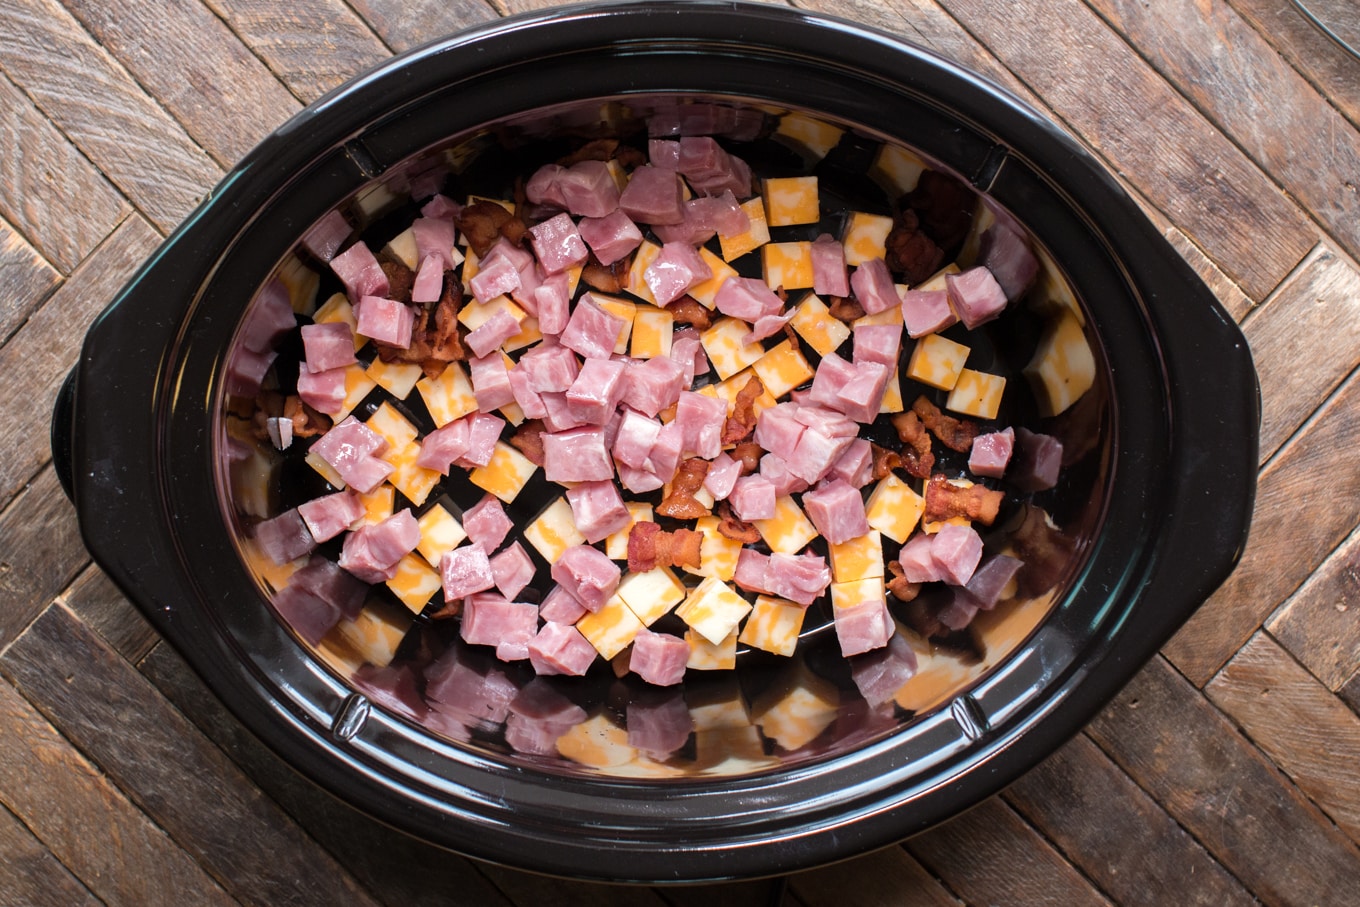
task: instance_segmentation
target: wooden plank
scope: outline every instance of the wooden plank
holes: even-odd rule
[[[951,893],[900,846],[892,846],[855,859],[792,875],[789,879],[790,890],[801,900],[809,904],[835,904],[839,907],[952,907],[961,903]]]
[[[1266,461],[1360,362],[1360,275],[1347,261],[1325,246],[1319,246],[1244,326],[1262,387],[1261,461]]]
[[[161,642],[141,662],[141,670],[162,695],[214,742],[242,771],[360,881],[393,907],[444,907],[463,903],[472,907],[508,907],[509,902],[477,872],[478,864],[397,832],[357,812],[302,777],[243,727],[169,646]]]
[[[0,213],[63,273],[68,273],[107,236],[130,208],[110,182],[4,74],[0,72],[0,147],[23,150],[23,154],[0,154]]]
[[[1267,621],[1265,627],[1283,646],[1329,689],[1337,691],[1360,666],[1360,622],[1356,619],[1360,610],[1360,533],[1353,533]]]
[[[134,664],[139,663],[160,639],[143,615],[122,593],[97,565],[90,564],[59,598],[79,619],[97,633],[127,660]]]
[[[1240,322],[1257,304],[1197,246],[1179,229],[1169,224],[1162,225],[1163,235],[1177,252],[1196,272],[1234,320]]]
[[[0,610],[0,648],[19,635],[29,623],[71,580],[90,559],[81,539],[73,507],[62,492],[53,469],[49,466],[38,474],[0,515],[0,600],[5,604]]]
[[[200,0],[147,0],[111,4],[97,0],[61,0],[67,8],[137,81],[182,124],[189,136],[223,167],[230,166],[301,106],[285,87]]]
[[[60,603],[52,605],[0,658],[0,670],[145,811],[234,895],[247,902],[277,905],[316,903],[356,905],[375,904],[353,877],[291,821],[282,810],[255,787],[226,756],[157,693],[152,685]]]
[[[491,3],[480,0],[350,0],[350,5],[376,32],[388,46],[399,52],[442,37],[473,25],[496,18],[497,10]]]
[[[1273,610],[1284,601],[1360,522],[1360,459],[1353,454],[1360,441],[1360,377],[1352,377],[1260,474],[1249,539],[1242,559],[1234,572],[1163,649],[1164,654],[1197,686],[1201,686],[1244,644]],[[1301,502],[1315,500],[1322,489],[1326,505],[1302,507]]]
[[[81,342],[90,323],[161,240],[142,217],[131,216],[75,271],[63,287],[56,292],[0,350],[0,373],[7,377],[0,385],[0,410],[7,414],[0,424],[0,483],[0,507],[7,503],[20,486],[49,459],[49,431],[52,409],[60,384],[77,359]]]
[[[0,66],[86,155],[164,233],[180,223],[221,175],[221,169],[191,140],[180,125],[132,79],[56,0],[0,0]]]
[[[1353,254],[1360,249],[1360,193],[1355,184],[1360,174],[1360,134],[1239,15],[1225,4],[1149,4],[1139,0],[1086,0],[1138,49],[1144,58],[1191,99],[1227,135],[1301,203]]]
[[[179,907],[186,903],[216,907],[237,904],[175,842],[123,796],[95,765],[86,760],[8,683],[0,682],[0,800],[98,897],[110,905]]]
[[[1315,243],[1316,230],[1294,204],[1246,157],[1079,0],[1018,0],[1004,5],[985,0],[942,0],[942,5],[1034,91],[1041,95],[1066,123],[1112,163],[1253,298],[1262,299],[1289,273]]]
[[[1085,735],[1080,735],[1010,787],[1003,796],[1120,906],[1171,904],[1216,907],[1256,904],[1255,898],[1170,817],[1163,808],[1118,768]]]
[[[1260,632],[1205,686],[1206,695],[1238,725],[1352,840],[1360,841],[1360,719],[1270,637]]]
[[[285,5],[269,0],[204,0],[268,66],[289,89],[304,102],[309,103],[347,79],[390,56],[391,52],[360,17],[342,0],[295,0]]]
[[[15,331],[61,281],[61,275],[21,236],[8,224],[0,219],[0,346]],[[3,117],[3,101],[0,101],[0,117]]]
[[[1360,851],[1257,749],[1163,659],[1156,657],[1090,725],[1087,732],[1101,748],[1236,877],[1267,905],[1314,905],[1334,902],[1337,892],[1360,890]]]
[[[1000,799],[994,796],[961,816],[905,842],[905,848],[968,904],[1038,905],[1042,904],[1083,905],[1106,905],[1111,903],[1043,838]]]
[[[101,904],[8,809],[0,808],[0,880],[0,903],[33,907],[96,907]]]

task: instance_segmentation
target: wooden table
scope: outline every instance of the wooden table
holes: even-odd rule
[[[1106,161],[1243,326],[1259,366],[1264,399],[1260,484],[1250,545],[1235,575],[1085,731],[1010,789],[939,829],[858,860],[792,875],[782,896],[788,904],[1360,904],[1360,456],[1360,271],[1360,65],[1311,28],[1287,0],[827,0],[796,5],[854,17],[924,44],[984,73],[1036,104]],[[238,726],[89,560],[51,465],[46,432],[52,401],[90,320],[234,161],[277,124],[335,84],[396,52],[457,28],[550,2],[507,0],[0,0],[0,412],[0,741],[0,904],[35,904],[763,904],[781,891],[767,882],[665,891],[566,883],[476,863],[422,846],[357,815],[310,787]]]

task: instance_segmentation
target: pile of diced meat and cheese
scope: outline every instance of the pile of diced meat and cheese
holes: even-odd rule
[[[744,160],[712,137],[651,138],[643,149],[604,140],[526,175],[516,200],[430,197],[409,227],[376,251],[334,212],[302,241],[344,287],[298,328],[285,292],[267,288],[237,358],[236,371],[264,375],[281,331],[301,332],[295,392],[262,407],[256,418],[277,449],[306,444],[305,462],[327,480],[327,491],[254,526],[252,538],[270,560],[297,568],[273,596],[279,614],[310,644],[362,607],[371,587],[384,585],[415,614],[458,619],[461,638],[545,674],[582,675],[600,658],[658,685],[676,684],[690,670],[731,668],[739,646],[790,656],[812,605],[830,615],[843,656],[884,648],[897,630],[888,601],[910,601],[926,583],[950,590],[938,620],[957,630],[1012,589],[1021,559],[985,550],[980,529],[994,524],[1006,496],[1053,487],[1063,456],[1056,438],[1000,424],[1006,377],[968,368],[970,347],[941,333],[959,322],[968,332],[997,318],[1032,283],[1039,264],[1019,233],[998,219],[985,232],[978,264],[960,271],[910,207],[889,215],[846,210],[840,234],[775,243],[770,230],[824,222],[817,175],[758,178]],[[556,489],[533,518],[512,519],[507,510],[531,481]],[[441,492],[455,479],[482,497],[462,508]],[[953,178],[925,170],[924,191],[947,196]],[[968,465],[950,475],[935,466],[943,454]],[[903,386],[935,389],[938,406],[925,392],[904,400]],[[744,276],[738,266],[759,258],[761,276]]]

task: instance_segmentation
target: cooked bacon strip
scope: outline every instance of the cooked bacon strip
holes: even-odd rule
[[[295,437],[311,437],[325,433],[332,427],[332,421],[329,416],[318,412],[303,402],[295,395],[290,395],[285,400],[283,406],[283,416],[289,418],[293,424],[293,433]]]
[[[628,568],[631,573],[645,572],[661,567],[686,566],[698,569],[701,565],[701,548],[703,535],[693,530],[681,528],[671,532],[664,531],[655,522],[641,521],[634,524],[630,532],[628,542]]]
[[[887,582],[886,587],[889,592],[899,600],[905,602],[915,599],[920,591],[921,584],[908,581],[905,577],[903,569],[899,561],[889,561],[887,566],[892,575],[892,579]]]
[[[450,271],[445,273],[443,290],[440,298],[426,322],[426,335],[430,348],[430,359],[443,363],[466,359],[466,351],[462,345],[457,318],[463,302],[462,281]]]
[[[531,462],[538,466],[544,466],[544,453],[542,437],[545,426],[541,420],[533,419],[524,422],[510,439],[509,443],[515,447]]]
[[[878,481],[889,475],[894,469],[903,467],[902,457],[896,452],[871,442],[871,448],[873,460],[872,475],[874,481]]]
[[[479,257],[484,256],[500,236],[504,236],[513,243],[519,244],[526,229],[525,224],[499,204],[492,201],[478,201],[465,207],[455,218],[458,229],[467,239],[469,244]]]
[[[666,309],[671,312],[675,322],[691,325],[700,331],[708,330],[712,323],[710,311],[690,295],[686,294],[666,305]]]
[[[755,544],[761,541],[760,533],[752,523],[740,520],[734,515],[728,502],[724,500],[718,504],[718,511],[721,521],[718,527],[718,532],[726,538],[745,544]]]
[[[978,425],[970,420],[958,419],[946,415],[925,397],[921,396],[912,404],[912,410],[931,433],[952,450],[965,453],[971,450],[972,441],[978,435]]]
[[[931,438],[920,418],[914,410],[893,415],[891,421],[904,445],[898,464],[914,477],[924,479],[931,475],[935,460],[932,450]]]
[[[734,403],[734,411],[725,421],[721,439],[723,445],[739,442],[749,437],[754,430],[756,422],[754,403],[764,392],[764,387],[759,378],[753,375],[738,393]]]
[[[857,300],[850,297],[838,297],[832,296],[828,309],[831,316],[843,322],[849,323],[863,317],[866,313]]]
[[[755,441],[746,441],[736,445],[734,449],[729,452],[730,456],[741,463],[741,475],[748,475],[758,471],[760,464],[760,460],[765,452]]]
[[[618,293],[623,290],[633,261],[633,255],[631,253],[608,266],[600,264],[592,254],[582,269],[581,280],[594,289],[606,293]]]
[[[710,514],[708,509],[693,496],[701,488],[709,467],[708,461],[696,457],[683,460],[672,483],[670,494],[656,507],[655,514],[680,519],[696,519]]]
[[[925,510],[922,519],[927,522],[937,522],[960,516],[990,526],[997,517],[1005,493],[979,484],[960,486],[952,483],[942,474],[935,474],[930,479],[925,488]]]

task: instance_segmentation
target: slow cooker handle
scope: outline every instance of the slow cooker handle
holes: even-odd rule
[[[54,406],[50,432],[50,443],[54,468],[61,486],[68,499],[74,502],[73,465],[74,403],[76,383],[76,369],[73,368],[67,375],[58,392]]]

